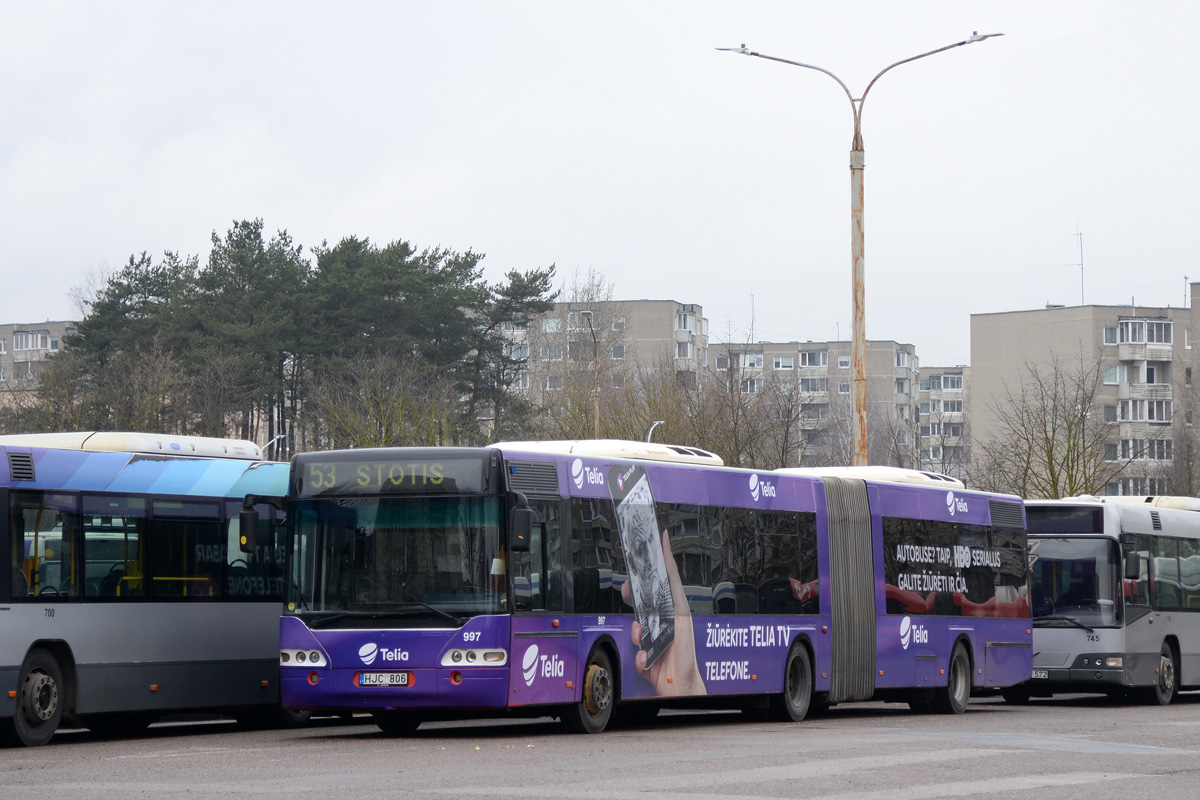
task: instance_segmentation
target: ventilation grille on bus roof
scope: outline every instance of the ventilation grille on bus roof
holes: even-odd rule
[[[1019,503],[1007,502],[989,499],[989,506],[992,525],[997,526],[1015,527],[1020,528],[1024,526],[1022,514],[1022,508]]]
[[[1162,530],[1161,518],[1158,511],[1153,510],[1150,512],[1151,516],[1152,526],[1153,530],[1158,531]]]
[[[526,461],[509,461],[508,466],[508,473],[509,489],[527,494],[559,496],[558,474],[556,464],[552,462]]]
[[[11,452],[10,450],[8,457],[11,481],[35,481],[35,470],[31,453]]]

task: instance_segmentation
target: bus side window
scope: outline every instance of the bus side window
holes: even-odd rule
[[[542,589],[545,576],[543,557],[544,535],[544,524],[535,511],[535,521],[530,530],[529,550],[512,552],[510,556],[513,586],[514,606],[516,611],[543,610],[545,606]]]
[[[1183,610],[1200,611],[1200,541],[1192,539],[1180,540],[1180,549],[1179,560]]]

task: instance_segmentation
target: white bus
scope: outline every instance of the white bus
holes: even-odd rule
[[[1034,656],[1031,681],[1005,691],[1006,698],[1017,703],[1058,692],[1097,692],[1166,706],[1176,697],[1180,689],[1200,688],[1200,515],[1196,498],[1079,497],[1053,501],[1027,501],[1026,506],[1029,538]]]
[[[136,732],[169,711],[216,712],[260,725],[278,718],[278,633],[282,596],[281,560],[273,547],[273,531],[281,513],[265,503],[257,506],[260,520],[255,553],[241,553],[239,515],[246,495],[278,496],[287,492],[288,464],[260,462],[261,450],[251,442],[130,434],[58,434],[48,436],[0,437],[0,643],[0,738],[17,745],[45,745],[64,721],[106,732]]]

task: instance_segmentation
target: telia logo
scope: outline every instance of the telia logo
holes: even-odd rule
[[[946,502],[950,516],[955,516],[956,511],[967,512],[969,507],[965,499],[956,497],[953,491],[948,491],[946,498]]]
[[[604,477],[602,472],[598,469],[585,467],[581,459],[577,459],[572,462],[571,469],[572,480],[577,489],[582,489],[585,482],[590,485],[604,485]],[[619,477],[618,482],[622,483]]]
[[[752,498],[756,503],[761,498],[776,497],[776,492],[775,486],[770,482],[765,480],[760,480],[756,473],[750,476],[749,481],[749,487]]]
[[[392,649],[380,648],[376,643],[368,643],[361,646],[358,652],[360,658],[364,664],[369,666],[378,658],[383,661],[409,661],[409,653],[399,648]]]
[[[532,644],[526,651],[522,661],[523,675],[527,686],[531,686],[536,675],[539,651],[537,644]]]
[[[907,650],[910,644],[924,644],[928,643],[928,631],[923,625],[913,624],[908,616],[902,619],[900,626],[900,642],[903,649]]]

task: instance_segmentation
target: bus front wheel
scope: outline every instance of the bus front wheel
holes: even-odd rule
[[[574,733],[600,733],[606,728],[612,715],[615,695],[613,672],[610,659],[604,649],[596,649],[589,658],[583,681],[583,698],[569,707],[563,715],[562,719],[566,727]]]
[[[25,746],[41,746],[49,742],[61,722],[63,711],[64,686],[61,670],[55,658],[46,650],[35,648],[29,652],[21,668],[18,681],[16,710],[11,720],[5,722],[5,732],[14,743]]]
[[[1164,641],[1160,649],[1160,656],[1156,682],[1153,687],[1142,690],[1142,698],[1149,704],[1167,706],[1174,700],[1178,693],[1177,671],[1174,651],[1170,644]]]
[[[961,714],[966,710],[971,690],[971,664],[966,650],[960,642],[953,649],[947,672],[947,687],[935,690],[933,707],[937,712],[947,714]]]

